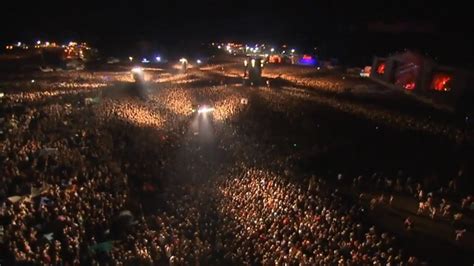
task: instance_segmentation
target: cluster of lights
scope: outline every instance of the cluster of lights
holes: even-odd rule
[[[90,50],[86,43],[69,42],[68,44],[63,45],[59,45],[55,42],[37,40],[37,41],[30,46],[37,49],[48,48],[63,48],[66,55],[66,57],[70,58],[75,57],[84,58],[84,50]],[[16,48],[27,50],[31,47],[21,42],[16,43],[11,45],[4,46],[6,50],[12,50]]]
[[[256,64],[256,60],[255,59],[251,59],[250,63],[252,68],[255,68]],[[260,67],[263,67],[264,65],[264,61],[262,60],[260,60]],[[248,61],[246,60],[244,60],[244,65],[246,66],[248,65]]]
[[[67,44],[69,45],[65,45],[61,46],[64,48],[64,53],[65,53],[67,58],[71,58],[78,57],[82,59],[84,58],[84,54],[83,50],[90,50],[90,46],[89,48],[86,43],[83,43],[79,44],[76,42],[72,42],[72,41]]]
[[[50,43],[49,41],[41,42],[39,39],[37,42],[36,40],[36,45],[34,47],[38,49],[39,48],[55,48],[59,46],[54,42],[52,42]],[[66,45],[62,45],[62,48],[66,47]]]
[[[249,45],[245,45],[233,43],[214,43],[214,41],[211,45],[232,54],[233,53],[239,52],[256,53],[264,53],[267,55],[271,53],[274,53],[278,50],[269,45],[261,44]],[[287,53],[286,49],[287,50],[288,48],[286,44],[282,46],[282,50],[281,54],[283,54]],[[295,54],[296,53],[296,49],[292,48],[294,49],[289,49],[287,54],[291,53],[291,55]]]
[[[217,47],[217,49],[222,49],[226,51],[231,54],[237,52],[243,52],[245,49],[244,45],[239,43],[212,43],[212,46]]]
[[[70,47],[66,47],[64,51],[66,55],[70,56],[71,55],[74,53],[74,48]]]
[[[145,57],[146,58],[142,58],[141,63],[147,64],[152,62],[147,58]],[[162,62],[162,58],[159,56],[155,56],[154,58],[155,62]],[[129,56],[128,59],[130,62],[134,61],[134,57],[133,56]]]
[[[270,54],[274,54],[276,51],[277,50],[273,47],[268,47],[264,44],[256,44],[254,47],[246,45],[245,47],[245,51],[247,52],[254,53],[262,53],[262,55],[267,56]],[[296,49],[292,49],[290,50],[291,54],[292,54],[296,53]],[[284,54],[288,52],[284,50],[282,50],[281,54]],[[286,44],[285,46],[282,47],[286,47]]]
[[[18,42],[15,44],[5,46],[5,49],[8,50],[13,50],[15,47],[23,49],[29,49],[29,47],[25,44],[21,42]]]

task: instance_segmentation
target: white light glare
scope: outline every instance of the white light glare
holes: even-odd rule
[[[214,108],[212,107],[202,106],[204,107],[200,107],[198,110],[198,112],[199,114],[204,113],[208,113],[214,111]]]
[[[197,59],[196,62],[197,64],[201,64],[203,62],[199,59]]]
[[[162,57],[158,56],[154,59],[158,62],[161,62],[161,58]]]
[[[137,74],[139,74],[143,73],[143,69],[140,67],[136,67],[132,68],[131,72]]]

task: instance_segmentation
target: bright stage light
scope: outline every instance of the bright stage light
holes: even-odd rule
[[[143,68],[139,67],[136,67],[132,68],[131,72],[135,74],[142,74],[143,72]]]
[[[203,106],[204,107],[200,107],[198,110],[198,112],[199,114],[204,113],[204,114],[207,113],[214,111],[214,108],[213,107]]]
[[[133,69],[132,67],[131,73],[132,77],[135,81],[136,82],[141,82],[145,80],[145,77],[143,68],[139,67],[134,67]]]

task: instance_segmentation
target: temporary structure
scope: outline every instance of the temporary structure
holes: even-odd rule
[[[445,104],[452,109],[465,109],[466,99],[472,99],[474,90],[474,75],[467,71],[438,64],[430,58],[417,53],[406,51],[408,52],[398,53],[386,58],[378,57],[374,57],[370,75],[371,79],[388,86],[409,91],[421,96],[427,97],[438,103]]]

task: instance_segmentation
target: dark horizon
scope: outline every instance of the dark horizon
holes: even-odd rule
[[[372,55],[383,55],[406,49],[414,49],[448,64],[453,64],[471,68],[473,59],[472,24],[468,22],[467,10],[458,4],[426,3],[419,1],[388,3],[381,1],[358,2],[324,1],[317,3],[310,1],[295,1],[284,3],[274,3],[263,1],[232,1],[225,3],[211,0],[187,3],[176,3],[172,1],[151,2],[147,1],[131,2],[123,0],[119,1],[83,2],[76,6],[56,1],[45,3],[28,3],[28,8],[10,3],[5,4],[8,11],[0,19],[3,26],[0,42],[5,43],[16,41],[32,41],[39,39],[63,41],[73,40],[83,40],[91,43],[98,48],[106,55],[139,50],[143,44],[168,49],[187,49],[189,45],[215,41],[267,42],[277,44],[285,43],[305,49],[315,46],[323,46],[322,57],[336,57],[346,61],[354,61],[361,63],[366,60],[353,60],[347,56],[366,58],[370,62]]]

